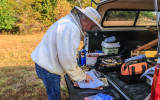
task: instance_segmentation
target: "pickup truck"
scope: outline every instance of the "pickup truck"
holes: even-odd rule
[[[85,50],[89,52],[93,52],[96,50],[102,50],[101,43],[103,39],[104,41],[104,37],[116,36],[117,41],[119,41],[121,46],[120,46],[119,50],[118,55],[121,55],[123,59],[129,58],[131,54],[131,51],[136,49],[137,47],[142,46],[156,39],[157,39],[158,35],[156,23],[157,22],[157,18],[155,10],[155,1],[153,0],[102,0],[98,2],[97,1],[99,0],[92,0],[96,5],[97,3],[97,10],[101,16],[102,17],[101,24],[102,28],[103,26],[103,31],[93,31],[87,32],[86,39],[87,40],[85,44]],[[144,100],[151,92],[151,86],[149,85],[145,82],[141,82],[134,84],[128,84],[121,80],[118,75],[120,75],[115,71],[111,71],[113,72],[109,72],[103,73],[103,77],[107,78],[108,82],[109,82],[109,86],[104,88],[103,90],[86,89],[82,89],[74,87],[68,75],[65,76],[66,82],[71,100],[84,100],[84,96],[85,97],[93,95],[100,93],[108,94],[114,97],[115,100]],[[156,44],[151,45],[151,48],[156,49],[158,44],[158,40]],[[157,0],[158,10],[160,10],[160,1],[158,0]]]

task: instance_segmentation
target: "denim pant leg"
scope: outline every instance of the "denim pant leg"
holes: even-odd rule
[[[44,75],[43,74],[43,68],[41,67],[36,63],[35,64],[35,68],[38,78],[43,79]]]
[[[59,75],[53,74],[42,68],[37,64],[35,64],[36,68],[37,75],[43,82],[46,88],[47,96],[48,96],[48,100],[60,100],[60,82],[61,76]]]
[[[50,73],[49,72],[45,70],[44,73],[45,71],[45,79],[43,81],[45,85],[48,97],[48,100],[60,100],[60,82],[61,76],[59,75],[54,74]]]

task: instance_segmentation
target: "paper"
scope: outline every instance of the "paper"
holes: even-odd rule
[[[100,81],[94,74],[92,70],[86,73],[91,76],[92,76],[93,80],[93,82],[91,79],[89,83],[85,83],[84,81],[82,82],[78,82],[79,87],[82,88],[96,88],[101,86],[104,85],[103,82]]]

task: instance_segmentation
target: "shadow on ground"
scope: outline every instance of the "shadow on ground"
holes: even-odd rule
[[[11,67],[1,67],[0,70],[0,100],[47,100],[47,97],[44,86],[41,80],[37,77],[34,66],[15,66]],[[66,86],[64,77],[62,77],[61,82],[61,99],[64,100],[69,100],[69,98],[68,91]]]

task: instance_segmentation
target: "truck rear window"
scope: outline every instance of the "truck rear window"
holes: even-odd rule
[[[111,9],[113,10],[108,10],[105,15],[102,21],[102,26],[105,27],[111,27],[115,26],[113,27],[118,26],[116,27],[125,26],[132,26],[130,27],[137,26],[156,26],[156,13],[153,11],[148,11],[132,10],[119,10]]]

